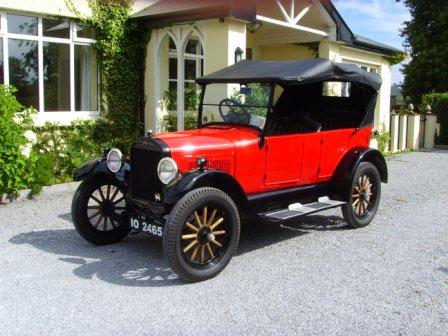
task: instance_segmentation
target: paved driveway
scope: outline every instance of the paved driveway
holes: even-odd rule
[[[218,335],[448,335],[448,151],[415,152],[389,160],[390,184],[383,186],[383,199],[376,219],[370,227],[358,230],[347,229],[341,219],[339,209],[306,218],[294,225],[282,227],[248,224],[244,226],[238,253],[223,273],[211,281],[195,284],[185,284],[174,276],[164,261],[160,242],[144,235],[131,236],[119,245],[95,248],[78,237],[70,221],[70,195],[62,194],[51,199],[38,199],[0,207],[0,335],[73,335],[77,334],[122,335],[199,335],[203,334]]]

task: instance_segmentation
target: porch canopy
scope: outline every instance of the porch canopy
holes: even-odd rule
[[[380,76],[366,71],[353,64],[345,64],[333,62],[327,59],[315,58],[317,59],[284,61],[265,61],[245,60],[231,66],[208,75],[197,79],[196,81],[199,85],[214,83],[240,83],[261,82],[278,84],[283,85],[296,85],[307,84],[325,81],[343,81],[357,83],[367,85],[376,90],[380,89],[382,81]]]

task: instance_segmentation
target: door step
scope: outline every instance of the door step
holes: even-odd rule
[[[327,197],[321,197],[317,202],[305,204],[303,205],[299,203],[291,204],[285,209],[278,209],[274,211],[267,212],[258,214],[263,218],[269,221],[280,221],[289,220],[297,218],[314,213],[333,208],[338,207],[346,203],[344,202],[330,199]]]

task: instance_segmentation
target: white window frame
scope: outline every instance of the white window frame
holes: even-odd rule
[[[9,83],[9,72],[7,71],[8,67],[7,68],[8,62],[8,56],[7,58],[8,52],[7,47],[7,43],[5,35],[6,31],[6,15],[2,12],[0,12],[0,37],[2,38],[3,64],[3,72],[4,70],[3,77],[6,84],[7,80]]]
[[[57,17],[37,15],[12,11],[0,12],[1,27],[0,28],[0,36],[3,40],[4,85],[9,85],[9,70],[8,39],[17,39],[34,41],[38,41],[38,67],[39,89],[39,105],[38,109],[39,113],[38,117],[44,121],[71,121],[78,118],[95,117],[100,115],[100,94],[97,89],[97,101],[98,109],[93,111],[75,111],[75,45],[91,45],[96,42],[94,39],[78,38],[76,32],[76,23],[67,18],[61,18],[69,22],[69,38],[59,38],[43,36],[43,19],[62,19]],[[43,52],[43,46],[44,42],[49,42],[66,44],[70,46],[69,56],[70,58],[70,111],[45,111],[44,101]],[[37,35],[32,35],[8,33],[6,16],[7,14],[27,16],[30,17],[37,17],[38,21],[38,31]]]
[[[196,78],[201,77],[202,73],[202,65],[204,58],[203,52],[200,54],[194,54],[186,53],[184,49],[183,53],[184,57],[184,62],[183,66],[185,70],[185,60],[192,60],[196,61]],[[177,51],[173,49],[169,49],[169,59],[173,59],[178,60],[178,55]],[[196,40],[198,43],[199,52],[201,48],[204,49],[199,38],[190,37],[187,42],[185,49],[188,44],[188,41],[192,40]],[[179,78],[173,79],[169,78],[169,71],[168,74],[168,83],[177,83]],[[184,86],[185,88],[185,83],[191,83],[195,84],[195,80],[188,80],[183,77]],[[184,76],[185,78],[185,72],[183,70]],[[179,74],[179,69],[177,69],[177,70]]]
[[[353,64],[359,67],[360,68],[365,68],[366,71],[380,75],[380,65],[369,64],[367,63],[361,62],[347,58],[343,58],[342,62],[348,64]]]
[[[71,22],[73,27],[72,26],[73,32],[73,41],[76,42],[88,44],[92,44],[96,42],[96,40],[94,39],[82,38],[77,36],[77,31],[76,27],[80,25],[79,24],[75,22]]]

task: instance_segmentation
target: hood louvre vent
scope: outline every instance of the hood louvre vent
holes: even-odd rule
[[[206,168],[208,169],[212,169],[220,171],[227,173],[230,173],[231,167],[231,160],[227,158],[211,158],[207,157],[207,161]],[[192,159],[189,163],[189,170],[192,170],[197,168],[197,164],[196,159]]]

